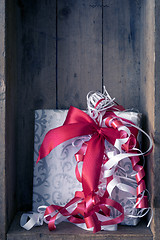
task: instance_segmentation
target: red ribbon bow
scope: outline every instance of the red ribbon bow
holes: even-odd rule
[[[68,114],[64,123],[63,126],[50,130],[46,135],[42,144],[40,148],[38,157],[37,162],[41,159],[47,156],[51,151],[54,148],[60,144],[72,138],[80,136],[88,135],[92,135],[92,137],[89,141],[87,146],[87,150],[84,158],[82,174],[82,184],[85,197],[86,196],[97,189],[99,181],[100,171],[101,173],[101,167],[103,159],[104,149],[104,143],[105,139],[113,145],[114,145],[116,138],[120,138],[120,134],[117,129],[109,128],[104,128],[100,127],[84,112],[76,108],[71,106],[68,112]]]

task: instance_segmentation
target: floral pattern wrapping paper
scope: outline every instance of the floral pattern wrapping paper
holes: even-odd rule
[[[50,130],[54,128],[58,127],[62,125],[67,115],[68,110],[35,110],[35,127],[34,150],[34,165],[33,188],[33,201],[32,210],[35,212],[39,206],[44,205],[48,206],[54,204],[64,206],[70,199],[74,197],[75,191],[82,190],[81,184],[76,178],[75,171],[76,161],[74,155],[80,148],[82,144],[73,144],[77,139],[72,139],[61,144],[51,151],[51,152],[48,156],[41,160],[36,164],[39,149],[46,134]],[[133,205],[128,198],[128,193],[121,191],[116,186],[112,193],[112,198],[120,203],[124,207]],[[127,119],[131,121],[138,126],[140,125],[141,114],[133,112],[116,112],[116,115]],[[136,172],[133,171],[130,159],[125,159],[120,162],[120,167],[116,174],[125,175],[122,169],[126,169],[125,170],[127,174],[131,178],[135,178],[131,176]],[[125,217],[125,218],[122,224],[127,225],[135,225],[138,223],[138,219],[136,218]],[[106,141],[106,151],[114,151],[114,147]],[[128,183],[133,187],[137,187],[138,186],[132,181]],[[113,217],[117,214],[115,210],[111,210],[111,214]],[[79,140],[83,140],[82,136]],[[124,178],[124,183],[126,181]]]

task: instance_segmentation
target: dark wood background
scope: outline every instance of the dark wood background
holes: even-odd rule
[[[159,80],[160,72],[159,68],[160,58],[158,49],[160,36],[159,24],[159,17],[160,1],[156,0],[7,0],[0,3],[0,29],[2,42],[5,31],[6,35],[6,47],[2,44],[0,50],[2,55],[6,50],[6,60],[5,76],[3,80],[4,60],[1,56],[0,62],[2,67],[0,77],[2,94],[5,94],[2,82],[5,78],[6,94],[1,103],[1,118],[2,118],[0,143],[2,148],[1,154],[2,178],[6,180],[0,187],[4,194],[0,199],[1,203],[6,198],[5,205],[6,211],[1,210],[4,217],[0,222],[3,226],[3,219],[7,219],[6,229],[17,210],[31,210],[32,200],[34,122],[34,109],[67,109],[71,105],[82,109],[86,109],[86,94],[93,89],[101,91],[104,84],[111,96],[116,98],[117,102],[127,108],[134,108],[142,112],[144,117],[143,126],[153,138],[156,144],[153,152],[147,164],[149,171],[148,185],[152,195],[152,206],[159,210],[160,194],[153,181],[158,182],[160,169],[159,156],[160,132],[158,128],[159,114]],[[6,12],[6,20],[2,17]],[[7,136],[4,144],[4,136]],[[154,229],[157,223],[154,222]]]
[[[140,76],[140,31],[139,27],[140,15],[140,1],[117,1],[73,0],[45,1],[19,1],[17,6],[18,14],[18,68],[17,99],[18,103],[17,115],[18,117],[17,126],[17,181],[16,185],[18,190],[17,203],[18,208],[31,207],[32,187],[33,140],[34,120],[34,110],[41,108],[54,108],[65,109],[72,105],[82,109],[86,108],[86,95],[91,90],[102,90],[102,86],[105,85],[111,96],[116,97],[116,101],[128,108],[139,108]]]

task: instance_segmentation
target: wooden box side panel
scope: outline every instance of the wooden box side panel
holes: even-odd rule
[[[0,238],[3,238],[5,234],[6,226],[6,192],[5,183],[6,185],[5,178],[6,173],[5,170],[5,151],[6,147],[5,136],[5,120],[6,108],[5,110],[6,102],[6,88],[5,67],[5,1],[3,0],[1,1],[0,2],[0,50],[0,217]]]
[[[16,153],[16,164],[17,178],[16,183],[17,205],[17,209],[31,210],[32,206],[32,190],[33,168],[33,154],[34,132],[34,109],[51,108],[56,108],[56,40],[56,1],[42,1],[23,0],[21,1],[16,1],[17,15],[17,29],[18,27],[17,36],[17,79],[17,122]]]
[[[158,187],[155,188],[155,182],[159,183],[159,145],[160,133],[158,128],[160,116],[159,111],[159,79],[160,71],[159,65],[160,61],[159,48],[160,37],[159,24],[159,16],[160,4],[158,0],[134,1],[127,0],[79,1],[70,0],[36,1],[28,0],[14,1],[8,0],[9,5],[12,9],[10,17],[16,16],[16,22],[10,22],[10,27],[7,31],[11,38],[8,42],[8,54],[12,54],[7,61],[9,71],[7,75],[7,103],[6,105],[4,62],[5,9],[5,1],[1,0],[0,5],[0,37],[1,41],[0,50],[0,108],[1,120],[0,131],[1,135],[0,140],[0,160],[1,164],[0,171],[0,189],[2,193],[0,197],[1,211],[0,228],[5,229],[5,204],[7,203],[8,219],[11,220],[15,205],[22,210],[30,210],[32,202],[32,180],[33,158],[34,124],[34,110],[40,108],[67,108],[71,105],[81,108],[86,108],[86,94],[91,90],[102,90],[102,86],[105,85],[112,97],[116,97],[116,101],[128,108],[132,107],[137,108],[145,115],[144,122],[146,130],[152,135],[155,142],[155,148],[147,164],[149,181],[148,185],[152,195],[152,204],[156,216],[160,216],[158,212],[160,199]],[[6,138],[11,148],[6,155],[5,130],[8,126]],[[159,220],[153,222],[152,228],[156,233]],[[5,182],[5,163],[10,165],[7,170],[8,175]],[[13,25],[17,30],[17,36],[13,30]],[[16,45],[11,41],[12,37],[16,41]],[[16,197],[17,203],[13,202]],[[7,182],[7,193],[5,187]]]

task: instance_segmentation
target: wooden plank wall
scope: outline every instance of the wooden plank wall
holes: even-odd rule
[[[147,0],[149,1],[143,1],[141,11],[141,21],[142,25],[141,34],[140,52],[141,66],[141,71],[140,94],[140,108],[143,109],[143,128],[145,128],[147,132],[149,132],[154,142],[155,116],[155,83],[154,72],[155,68],[154,63],[155,51],[155,47],[154,43],[155,39],[154,32],[154,1]],[[154,161],[155,147],[150,156],[146,157],[147,169],[146,169],[147,178],[151,180],[147,182],[147,187],[150,192],[151,196],[151,200],[150,200],[152,208],[155,209],[153,204],[155,195],[154,190],[155,192],[154,181]],[[155,232],[154,227],[156,221],[152,221],[152,231]],[[144,144],[144,148],[146,147]],[[158,169],[158,164],[157,167]]]
[[[4,238],[5,233],[6,223],[5,224],[6,218],[6,211],[5,213],[6,207],[6,198],[5,179],[5,174],[6,176],[5,169],[5,149],[6,145],[5,140],[5,117],[6,111],[5,107],[6,103],[6,93],[5,95],[6,89],[5,69],[5,9],[4,0],[3,0],[1,1],[0,2],[0,49],[0,217],[0,239]]]
[[[160,18],[160,1],[148,0],[143,0],[141,4],[141,30],[140,57],[141,63],[140,102],[140,108],[143,112],[144,116],[143,126],[150,134],[153,140],[154,145],[153,150],[151,155],[146,158],[147,172],[146,170],[148,180],[147,185],[151,195],[151,204],[153,211],[154,217],[151,226],[152,231],[154,236],[154,240],[158,240],[160,237],[160,173],[160,127],[159,129],[160,113],[159,109],[160,107],[160,80],[160,56],[159,52],[160,40],[160,24],[159,26]]]
[[[91,90],[102,90],[103,83],[114,98],[115,95],[117,102],[128,108],[134,107],[138,109],[139,101],[139,80],[140,76],[139,65],[139,40],[140,0],[134,4],[129,0],[120,1],[116,0],[111,1],[107,0],[102,1],[96,0],[73,0],[45,1],[19,0],[17,7],[17,23],[18,29],[17,33],[18,59],[17,107],[17,135],[16,139],[17,145],[16,153],[17,179],[17,205],[18,209],[31,209],[32,186],[33,151],[34,117],[34,110],[40,108],[54,108],[65,109],[72,105],[82,109],[86,107],[86,94]]]
[[[17,105],[16,116],[16,152],[16,191],[17,209],[26,210],[31,209],[32,191],[33,148],[34,134],[34,110],[41,108],[67,108],[71,105],[81,108],[86,108],[86,94],[91,90],[102,90],[103,83],[114,98],[128,109],[132,107],[139,108],[140,53],[139,55],[140,21],[140,0],[138,1],[124,0],[120,1],[116,0],[80,0],[57,0],[36,1],[28,0],[15,1],[16,7],[17,35],[17,82],[16,91],[17,95],[16,100]]]
[[[45,1],[40,1],[32,3],[32,1],[19,1],[18,12],[18,39],[19,43],[18,54],[18,84],[17,101],[18,103],[17,124],[17,203],[18,209],[31,209],[32,187],[33,148],[34,114],[34,110],[40,108],[68,108],[71,104],[81,108],[86,108],[86,94],[91,90],[101,90],[102,84],[102,8],[94,8],[90,7],[90,1],[64,1],[59,1]],[[98,0],[93,3],[98,5]]]
[[[139,98],[140,64],[140,23],[140,13],[141,1],[112,0],[104,0],[103,3],[103,83],[106,87],[111,95],[111,96],[116,97],[116,101],[121,104],[126,108],[139,108]]]
[[[152,191],[152,204],[154,208],[154,213],[158,220],[153,222],[153,230],[158,238],[159,211],[160,193],[158,187],[153,187],[155,182],[159,182],[159,145],[160,141],[159,122],[159,69],[160,58],[159,51],[160,40],[159,17],[160,4],[159,0],[73,0],[6,0],[0,0],[0,115],[1,119],[0,130],[0,165],[0,238],[4,237],[6,220],[9,224],[15,210],[31,210],[32,195],[34,122],[34,109],[54,108],[65,109],[72,105],[82,109],[86,108],[86,94],[91,90],[102,90],[102,86],[105,85],[112,97],[116,97],[116,101],[128,108],[137,108],[143,113],[147,120],[144,125],[152,134],[155,142],[155,146],[152,156],[148,165],[151,170],[149,187]],[[5,35],[5,6],[7,10],[6,49],[4,45]],[[5,49],[7,54],[7,59],[5,59]],[[5,60],[7,65],[5,75]],[[7,92],[5,90],[7,83]]]
[[[155,240],[158,240],[160,236],[160,129],[159,125],[160,121],[160,66],[160,50],[159,52],[160,46],[160,23],[159,25],[160,19],[160,1],[156,0],[154,4],[153,4],[155,11],[155,18],[151,21],[155,22],[155,29],[154,27],[155,35],[154,41],[155,46],[155,50],[154,52],[155,54],[153,59],[154,59],[155,66],[154,71],[155,69],[154,76],[155,81],[154,86],[154,104],[152,107],[154,106],[154,113],[155,117],[154,124],[154,140],[155,144],[154,153],[154,162],[153,160],[154,166],[154,170],[152,173],[154,180],[153,179],[152,189],[154,185],[153,199],[154,215],[154,228]],[[151,9],[152,11],[152,7],[151,5]]]
[[[56,108],[56,1],[45,1],[19,0],[17,7],[17,23],[18,29],[17,33],[18,59],[18,73],[17,96],[17,127],[16,125],[17,133],[16,139],[17,145],[16,155],[17,177],[17,205],[18,209],[31,209],[32,193],[32,183],[33,173],[32,175],[33,164],[34,118],[34,110],[44,108]]]
[[[5,219],[6,225],[6,229],[11,222],[16,212],[16,200],[15,202],[16,196],[16,160],[15,156],[16,148],[16,142],[15,140],[17,132],[16,133],[17,110],[17,100],[16,102],[17,94],[17,61],[16,42],[17,44],[16,37],[16,17],[15,19],[16,10],[15,1],[11,0],[6,0],[6,10],[7,8],[6,15],[5,47],[6,57],[5,67],[6,89],[6,119],[5,124],[6,128],[5,132],[6,144],[6,157],[5,161],[6,169],[5,167],[6,187],[5,185],[6,191],[6,221]]]
[[[96,6],[98,6],[101,1],[93,0],[80,0],[82,1],[74,0],[61,0],[57,2],[57,34],[58,38],[57,51],[58,62],[57,69],[57,89],[58,87],[57,96],[58,103],[57,101],[58,108],[68,108],[71,104],[82,109],[86,107],[86,96],[89,91],[94,90],[101,90],[102,86],[102,7],[95,7],[91,7],[91,3]]]

